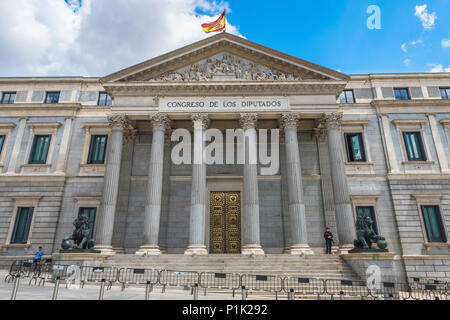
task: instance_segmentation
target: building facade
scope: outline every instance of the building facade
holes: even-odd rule
[[[330,227],[335,236],[334,251],[340,254],[356,269],[371,259],[347,253],[356,237],[355,224],[357,215],[370,215],[374,222],[374,230],[387,239],[389,254],[380,255],[381,267],[394,270],[399,277],[450,278],[450,168],[450,74],[392,74],[346,75],[276,51],[226,33],[222,33],[102,78],[67,77],[49,78],[0,78],[0,230],[1,256],[18,256],[30,253],[41,244],[46,252],[58,252],[63,238],[73,233],[72,221],[80,214],[89,215],[95,246],[105,254],[128,253],[141,255],[182,253],[189,254],[239,253],[244,254],[318,254],[324,251],[323,229]],[[215,163],[206,163],[201,155],[210,152],[212,142],[219,143],[211,155]]]

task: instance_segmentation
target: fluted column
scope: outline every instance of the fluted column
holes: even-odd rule
[[[108,116],[109,125],[111,128],[111,132],[109,140],[108,152],[106,166],[101,204],[98,217],[95,241],[95,249],[98,250],[105,254],[114,254],[112,247],[112,241],[114,222],[116,209],[119,184],[120,169],[122,153],[122,149],[124,130],[129,128],[130,124],[128,118],[123,115],[115,115],[111,116]]]
[[[260,244],[259,202],[257,163],[257,138],[256,134],[257,114],[247,113],[242,113],[240,116],[240,123],[244,131],[245,142],[244,146],[245,152],[245,161],[243,171],[243,219],[244,223],[243,230],[243,239],[242,254],[265,254]]]
[[[21,117],[20,120],[19,125],[14,143],[13,150],[12,149],[11,155],[8,166],[7,173],[8,174],[15,174],[18,166],[18,162],[20,150],[22,143],[23,136],[25,131],[27,120],[29,118],[23,117]]]
[[[66,162],[67,158],[71,132],[72,126],[72,119],[73,118],[69,117],[65,119],[64,129],[59,150],[59,153],[56,166],[55,173],[60,174],[64,174],[65,170]]]
[[[297,132],[297,123],[300,115],[293,113],[283,113],[281,119],[285,134],[286,166],[286,177],[288,190],[289,214],[291,241],[291,245],[289,249],[289,254],[314,254],[308,245],[307,234],[305,209],[302,178],[299,150]]]
[[[340,128],[342,117],[342,112],[323,115],[322,122],[327,130],[332,181],[336,215],[336,221],[340,244],[341,250],[344,252],[353,247],[353,242],[356,238],[355,225],[349,193],[348,184],[345,169],[342,142]]]
[[[190,217],[189,240],[189,245],[185,252],[186,255],[201,255],[208,254],[205,243],[206,199],[206,164],[203,155],[205,148],[205,131],[209,123],[209,119],[207,114],[198,113],[191,116],[191,118],[194,124],[194,162],[192,165],[192,175],[191,198]]]
[[[153,114],[151,118],[153,129],[151,153],[150,160],[147,183],[146,206],[145,205],[144,227],[142,245],[136,255],[157,255],[161,254],[158,241],[159,235],[161,212],[161,207],[164,158],[164,145],[165,133],[169,120],[167,114]]]

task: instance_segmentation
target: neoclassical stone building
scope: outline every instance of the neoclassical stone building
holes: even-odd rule
[[[57,252],[63,237],[71,234],[73,220],[80,214],[88,214],[97,249],[106,254],[125,253],[142,255],[183,253],[188,254],[240,253],[245,254],[320,254],[324,252],[323,229],[330,227],[335,236],[334,250],[352,265],[364,265],[370,258],[346,254],[353,245],[356,215],[364,214],[372,216],[375,231],[387,239],[389,252],[379,257],[400,276],[450,278],[450,169],[450,74],[388,74],[346,75],[226,33],[222,33],[102,78],[66,77],[50,78],[0,78],[0,232],[1,256],[28,255],[40,244],[47,253]],[[221,132],[224,138],[223,161],[209,164],[202,160],[202,154]],[[183,140],[180,133],[189,134],[189,152],[178,153],[177,145]],[[265,138],[268,142],[268,154],[261,153]],[[244,151],[241,155],[245,161],[239,163],[239,142]],[[182,157],[186,162],[174,162],[174,154]],[[207,129],[216,129],[212,139]],[[270,165],[276,170],[268,175]],[[235,135],[227,135],[232,128]]]

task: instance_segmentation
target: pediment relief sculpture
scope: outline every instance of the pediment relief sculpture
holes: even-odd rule
[[[173,72],[168,72],[163,74],[156,78],[148,80],[154,82],[183,82],[188,81],[193,82],[197,81],[201,82],[212,81],[237,81],[241,80],[246,81],[283,81],[302,80],[298,75],[291,73],[286,73],[267,67],[227,54],[222,54],[202,61],[183,68]]]

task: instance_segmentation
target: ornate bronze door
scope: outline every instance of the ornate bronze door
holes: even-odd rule
[[[240,222],[241,218],[240,211],[240,192],[211,192],[210,197],[210,253],[241,253],[241,231]]]

